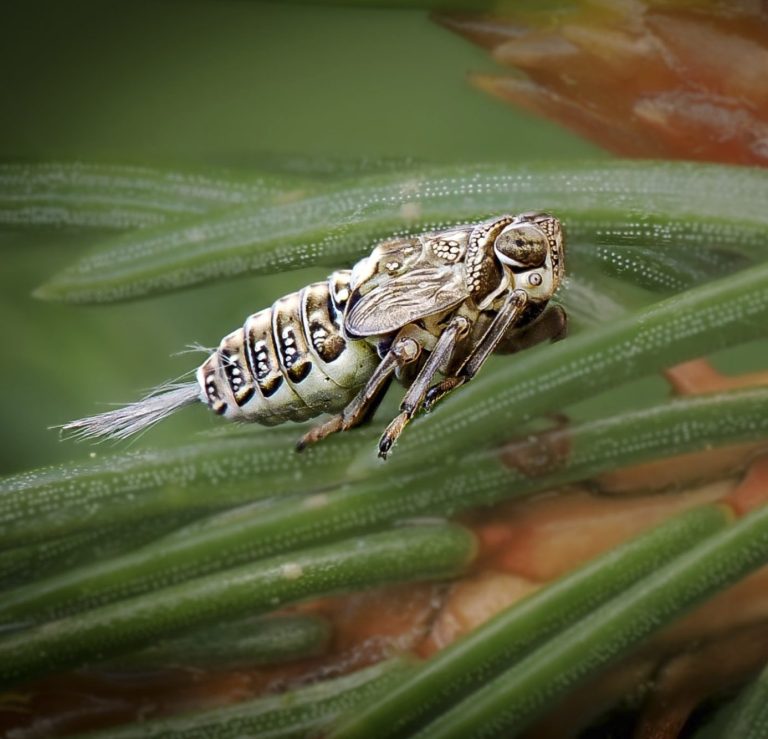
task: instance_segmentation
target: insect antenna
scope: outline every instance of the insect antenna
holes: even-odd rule
[[[149,428],[181,408],[200,401],[200,387],[195,381],[190,383],[167,383],[153,390],[140,400],[110,411],[70,422],[59,427],[64,435],[87,439],[97,438],[122,440]]]

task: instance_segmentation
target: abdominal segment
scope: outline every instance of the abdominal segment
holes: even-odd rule
[[[364,341],[350,339],[343,335],[342,316],[348,293],[349,271],[338,271],[325,282],[314,283],[275,302],[271,307],[249,316],[244,325],[224,338],[218,348],[197,371],[204,399],[215,412],[232,420],[251,421],[274,426],[287,420],[302,421],[326,412],[338,411],[348,404],[371,375],[379,361],[374,347]]]

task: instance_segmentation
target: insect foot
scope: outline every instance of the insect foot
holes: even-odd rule
[[[379,448],[378,455],[381,459],[386,459],[388,454],[396,440],[400,435],[410,419],[406,412],[401,412],[389,425],[380,439],[378,447]]]
[[[430,388],[426,396],[423,405],[424,412],[431,412],[437,403],[448,394],[462,385],[466,382],[466,378],[462,376],[447,378]]]
[[[301,452],[309,445],[314,444],[328,436],[343,430],[343,419],[341,415],[337,415],[325,422],[314,427],[302,437],[296,444],[296,451]]]

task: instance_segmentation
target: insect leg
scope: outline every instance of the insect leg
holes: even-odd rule
[[[533,322],[520,329],[513,327],[496,348],[495,353],[504,354],[515,353],[534,346],[548,340],[554,342],[565,338],[567,334],[567,315],[562,307],[553,305],[548,308]]]
[[[441,398],[470,380],[479,370],[521,315],[528,302],[527,294],[521,290],[514,290],[509,295],[488,328],[486,332],[468,356],[462,366],[458,368],[454,376],[446,378],[441,382],[429,389],[424,402],[424,410],[429,411]]]
[[[470,328],[470,321],[462,316],[455,316],[442,333],[428,359],[411,385],[400,406],[401,413],[391,422],[380,439],[379,446],[379,456],[385,458],[392,446],[421,405],[429,389],[430,384],[441,367],[445,365],[454,351],[457,342],[467,334]]]
[[[391,347],[366,384],[354,399],[342,411],[325,422],[313,428],[300,439],[296,446],[297,451],[301,451],[309,445],[315,443],[336,432],[348,430],[363,423],[370,418],[384,394],[396,369],[414,361],[421,355],[422,346],[411,336],[402,336],[394,341]]]

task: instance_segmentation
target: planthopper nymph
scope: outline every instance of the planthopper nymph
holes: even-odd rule
[[[197,371],[197,382],[164,385],[143,399],[113,411],[72,422],[63,428],[86,437],[124,438],[143,430],[185,405],[202,402],[227,419],[273,425],[288,421],[303,421],[323,413],[334,414],[305,434],[298,442],[298,450],[333,433],[348,430],[370,419],[394,376],[408,388],[397,414],[379,441],[379,455],[385,457],[411,418],[421,409],[429,411],[438,400],[471,379],[493,352],[513,352],[548,338],[555,340],[565,335],[566,317],[560,306],[546,306],[564,277],[564,237],[559,219],[544,213],[526,213],[515,216],[505,215],[484,222],[382,241],[350,270],[337,270],[324,282],[313,283],[247,318],[243,326],[226,336]]]

